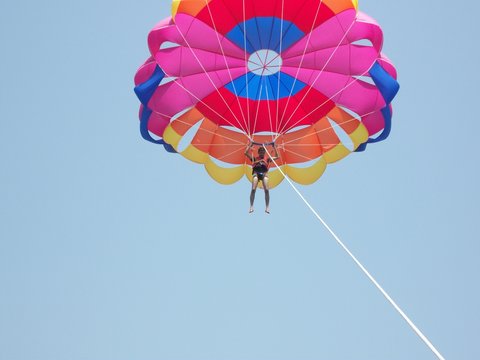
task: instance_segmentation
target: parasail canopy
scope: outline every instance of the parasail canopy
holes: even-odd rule
[[[392,63],[382,52],[383,35],[380,26],[372,19],[357,9],[357,0],[174,0],[172,8],[172,16],[158,23],[147,36],[150,56],[137,72],[135,78],[135,91],[141,102],[140,115],[142,136],[150,141],[163,144],[167,151],[179,153],[189,160],[203,164],[212,178],[223,184],[231,184],[246,176],[251,177],[251,163],[243,154],[249,142],[276,144],[280,156],[277,163],[288,177],[301,184],[312,184],[322,175],[327,165],[343,158],[352,152],[364,150],[367,144],[387,139],[391,128],[392,109],[390,104],[399,88],[396,71]],[[277,170],[270,172],[270,183],[273,187],[283,180],[283,175]]]

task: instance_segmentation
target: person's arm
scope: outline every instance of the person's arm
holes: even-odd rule
[[[273,156],[274,154],[273,158],[270,159],[272,160],[277,160],[279,157],[278,151],[276,147],[276,145],[274,142],[272,146],[273,146],[274,153]]]
[[[249,160],[253,162],[254,160],[253,156],[249,153],[253,146],[253,144],[254,143],[250,142],[246,149],[244,155],[245,153],[245,155]]]

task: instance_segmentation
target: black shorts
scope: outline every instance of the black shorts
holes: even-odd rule
[[[259,181],[263,181],[266,176],[267,178],[267,172],[253,172],[253,177],[257,177]]]

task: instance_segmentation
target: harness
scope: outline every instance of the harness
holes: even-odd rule
[[[254,160],[252,164],[252,173],[256,173],[254,172],[260,173],[264,173],[268,172],[269,167],[269,163],[266,159],[262,158],[254,158]]]

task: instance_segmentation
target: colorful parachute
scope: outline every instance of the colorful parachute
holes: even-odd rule
[[[135,91],[142,104],[140,110],[141,134],[146,139],[163,145],[167,151],[178,152],[186,158],[204,165],[211,177],[223,184],[233,184],[245,175],[251,179],[251,165],[244,155],[245,147],[252,141],[259,143],[275,142],[281,156],[277,162],[288,177],[301,184],[311,184],[320,177],[328,164],[340,160],[351,152],[365,150],[366,144],[384,140],[390,133],[392,110],[390,104],[399,88],[394,66],[381,52],[383,37],[382,30],[374,20],[357,10],[357,0],[174,0],[172,15],[155,26],[148,36],[148,44],[151,55],[135,75]],[[282,174],[276,170],[270,172],[270,183],[273,187],[283,180]]]

